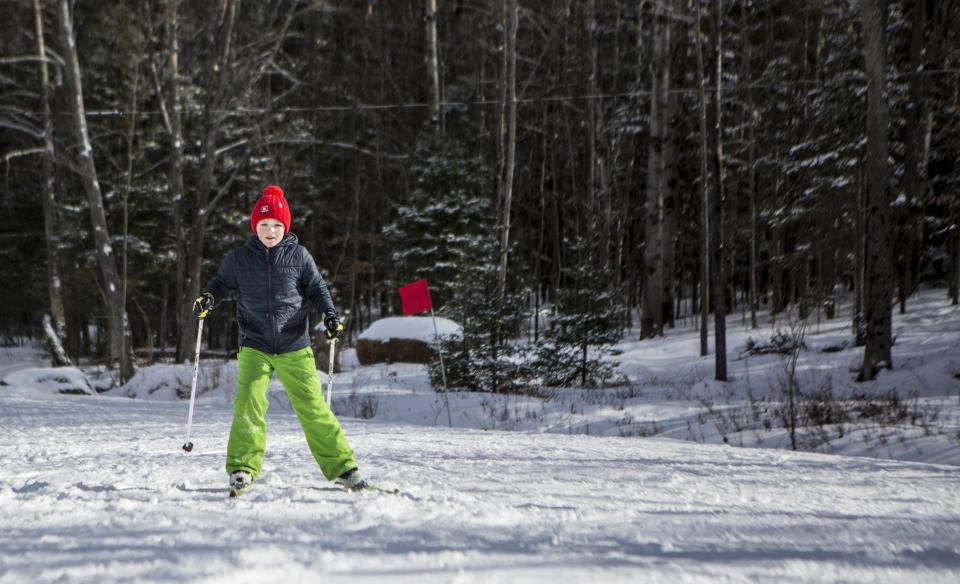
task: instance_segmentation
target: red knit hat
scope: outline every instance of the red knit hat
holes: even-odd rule
[[[275,219],[283,223],[285,229],[284,234],[288,233],[290,229],[291,215],[288,204],[285,198],[284,193],[280,187],[273,185],[269,185],[263,190],[262,195],[257,201],[253,208],[250,221],[252,231],[256,234],[256,227],[259,221],[270,218]]]

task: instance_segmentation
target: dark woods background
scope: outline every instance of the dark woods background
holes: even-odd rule
[[[188,306],[225,253],[249,237],[248,210],[265,184],[281,184],[292,206],[295,232],[316,258],[342,312],[350,311],[352,335],[399,308],[395,288],[422,276],[429,278],[436,307],[465,326],[465,343],[451,344],[453,385],[500,390],[528,383],[599,385],[617,380],[596,358],[633,325],[643,337],[658,336],[681,319],[703,326],[701,352],[717,350],[717,378],[725,378],[724,337],[707,315],[729,314],[750,324],[793,306],[801,318],[835,318],[838,299],[853,301],[851,331],[866,347],[863,377],[890,363],[890,307],[909,310],[909,296],[922,284],[947,286],[957,302],[960,166],[960,4],[947,0],[586,0],[252,1],[180,2],[170,1],[2,0],[0,150],[4,157],[0,237],[5,285],[0,288],[0,333],[6,343],[41,334],[42,315],[49,314],[69,357],[110,359],[128,379],[138,360],[191,358],[196,331]],[[206,324],[210,350],[232,350],[236,334],[229,305]]]

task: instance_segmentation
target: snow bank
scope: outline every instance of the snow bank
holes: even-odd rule
[[[0,394],[15,395],[23,397],[45,397],[63,394],[90,395],[98,395],[92,384],[83,372],[74,367],[60,367],[58,368],[27,368],[18,370],[5,376],[0,383]]]
[[[192,378],[192,364],[181,364],[177,365],[155,365],[140,369],[128,383],[115,391],[127,397],[165,401],[177,401],[184,397],[188,397]]]
[[[403,339],[416,340],[431,344],[435,338],[435,331],[432,317],[424,317],[410,316],[408,317],[389,317],[375,321],[371,326],[359,335],[358,340],[385,341],[392,339]],[[448,319],[436,317],[436,330],[441,337],[448,336],[462,337],[462,326]]]
[[[192,379],[193,366],[190,362],[185,364],[160,364],[141,368],[127,384],[110,392],[109,395],[160,401],[176,401],[189,398]],[[236,383],[236,360],[227,361],[201,360],[198,376],[197,389],[198,396],[205,395],[216,388],[231,393]]]

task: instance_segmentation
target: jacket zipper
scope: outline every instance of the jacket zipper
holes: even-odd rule
[[[269,247],[266,250],[266,290],[268,315],[268,322],[271,332],[272,343],[271,347],[274,354],[277,354],[277,346],[276,329],[272,309],[271,280],[270,251]]]

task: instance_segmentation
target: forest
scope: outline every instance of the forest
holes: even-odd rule
[[[737,318],[756,327],[760,318],[834,319],[839,302],[854,303],[850,332],[864,348],[859,379],[872,379],[892,362],[891,313],[908,310],[919,287],[942,287],[945,305],[960,299],[960,3],[949,0],[290,0],[188,2],[174,0],[2,0],[0,9],[0,151],[4,163],[0,202],[0,251],[7,284],[0,288],[0,342],[46,337],[57,364],[93,359],[114,368],[121,383],[147,362],[192,360],[197,328],[190,306],[225,254],[249,238],[249,210],[267,184],[281,185],[291,203],[294,232],[313,255],[348,326],[348,341],[376,319],[401,312],[397,287],[427,277],[437,313],[463,325],[464,339],[446,341],[452,385],[488,391],[523,391],[532,384],[594,387],[618,383],[607,347],[629,334],[645,339],[666,335],[681,321],[700,327],[700,355],[715,354],[715,379],[726,380],[725,321]],[[237,349],[237,324],[228,305],[207,322],[205,349],[226,353]]]

